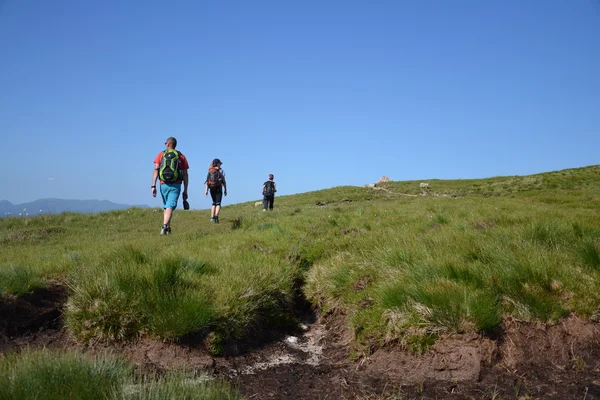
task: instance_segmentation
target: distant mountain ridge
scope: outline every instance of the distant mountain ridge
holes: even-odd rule
[[[26,203],[14,204],[6,200],[0,200],[0,217],[11,216],[33,216],[43,214],[53,214],[65,212],[90,213],[95,213],[116,210],[121,210],[133,207],[147,208],[149,205],[131,205],[115,203],[105,200],[81,200],[50,198],[45,198]]]

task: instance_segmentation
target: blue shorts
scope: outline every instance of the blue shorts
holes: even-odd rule
[[[160,192],[162,197],[163,203],[163,209],[169,208],[173,210],[176,209],[178,200],[181,190],[181,184],[177,183],[165,183],[160,185]]]

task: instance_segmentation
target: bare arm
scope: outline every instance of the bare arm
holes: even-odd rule
[[[187,192],[188,188],[189,177],[187,168],[184,170],[183,171],[183,179],[184,189],[182,195],[183,199],[186,200],[187,200],[188,196]]]
[[[151,186],[152,192],[152,196],[155,197],[156,195],[156,182],[158,177],[159,165],[160,164],[154,163],[154,167],[152,181]]]

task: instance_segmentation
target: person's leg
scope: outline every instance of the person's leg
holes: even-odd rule
[[[177,206],[177,202],[181,191],[181,184],[161,184],[161,196],[163,200],[163,206],[164,210],[163,217],[163,227],[160,234],[166,234],[170,233],[170,223],[173,213]]]
[[[267,195],[263,196],[263,211],[266,211],[268,207],[269,203],[269,199]]]
[[[172,215],[172,211],[174,211],[170,208],[165,208],[164,211],[163,220],[163,224],[169,226]]]
[[[273,210],[274,202],[274,196],[271,196],[269,200],[269,208],[271,212]]]
[[[167,195],[167,200],[166,204],[167,208],[165,208],[164,219],[164,224],[170,227],[170,223],[172,216],[173,212],[177,207],[177,203],[180,195],[181,189],[181,184],[168,184],[169,189]]]
[[[215,222],[219,223],[219,214],[221,209],[222,193],[222,189],[221,191],[220,189],[216,191],[215,199],[216,201],[215,214],[214,219],[215,217]]]
[[[160,184],[160,192],[163,204],[163,224],[161,229],[160,234],[163,235],[167,234],[168,228],[168,226],[166,222],[170,217],[171,212],[172,214],[172,210],[168,208],[167,207],[168,188],[164,184]],[[169,216],[167,218],[167,212],[169,212]]]
[[[211,212],[211,223],[212,221],[213,223],[216,212],[217,198],[217,193],[215,189],[211,188],[209,188],[212,201]]]

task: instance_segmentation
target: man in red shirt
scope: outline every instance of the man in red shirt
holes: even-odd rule
[[[166,235],[171,233],[171,229],[170,222],[173,212],[177,206],[178,200],[180,193],[185,203],[188,197],[187,191],[188,187],[188,172],[189,166],[186,157],[180,152],[176,150],[177,141],[174,137],[170,137],[165,141],[166,150],[159,153],[154,160],[154,168],[152,180],[152,196],[156,197],[157,192],[156,187],[156,180],[160,178],[160,191],[163,202],[163,207],[164,211],[162,228],[160,234]],[[181,185],[183,182],[183,191],[181,194]]]

